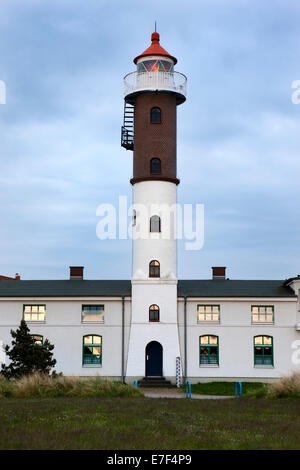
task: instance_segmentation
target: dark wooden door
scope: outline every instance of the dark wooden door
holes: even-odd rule
[[[146,376],[162,376],[163,364],[163,349],[160,343],[156,342],[157,341],[153,341],[149,343],[148,344],[146,348]]]

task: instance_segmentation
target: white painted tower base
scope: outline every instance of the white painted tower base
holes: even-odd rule
[[[170,220],[164,209],[160,212],[158,208],[162,203],[166,206],[175,207],[176,203],[176,185],[170,182],[162,181],[144,181],[133,185],[133,203],[137,210],[136,222],[133,227],[133,267],[132,290],[132,313],[126,376],[126,381],[131,382],[136,379],[140,379],[146,375],[146,346],[153,341],[159,342],[162,347],[162,375],[176,383],[176,357],[180,356],[177,310],[177,249],[175,233],[176,221],[176,210],[172,214]],[[161,219],[161,233],[149,233],[151,215],[159,215]],[[149,264],[153,259],[160,262],[160,278],[149,278]],[[149,322],[149,307],[154,304],[159,306],[160,314],[159,322]],[[136,236],[143,222],[146,238]],[[144,208],[140,212],[139,207]]]
[[[146,375],[146,345],[152,341],[156,341],[160,343],[163,349],[163,376],[176,383],[176,357],[180,356],[178,328],[177,319],[177,282],[172,281],[168,284],[156,283],[149,285],[149,280],[147,284],[143,282],[132,283],[132,309],[133,317],[131,326],[127,366],[126,381],[131,382],[136,379],[140,379]],[[160,307],[161,317],[165,312],[165,317],[159,322],[149,322],[149,305],[154,303],[153,298]],[[140,312],[139,318],[136,318],[135,312]]]

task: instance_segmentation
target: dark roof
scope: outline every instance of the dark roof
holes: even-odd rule
[[[131,280],[40,280],[36,281],[28,280],[12,281],[0,280],[0,297],[73,297],[80,296],[84,297],[95,296],[131,296]],[[218,279],[214,280],[178,280],[178,296],[199,297],[295,297],[293,290],[289,287],[284,285],[284,280],[225,280]]]
[[[4,281],[0,280],[0,297],[48,297],[89,296],[131,296],[131,281],[127,280],[36,280]]]
[[[284,285],[284,280],[236,280],[216,279],[214,280],[182,280],[178,282],[178,296],[201,297],[295,297],[294,291],[290,288]]]

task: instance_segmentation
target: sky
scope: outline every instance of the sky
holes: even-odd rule
[[[19,272],[22,279],[68,279],[70,265],[85,266],[85,279],[131,279],[131,240],[99,240],[96,235],[97,207],[105,202],[117,205],[120,194],[131,199],[132,153],[120,147],[120,129],[123,118],[123,77],[135,69],[132,59],[150,46],[150,38],[156,20],[162,46],[179,59],[175,69],[188,77],[188,100],[178,108],[178,176],[181,182],[178,188],[178,202],[182,204],[204,204],[204,245],[199,251],[186,251],[184,241],[178,241],[178,277],[182,279],[210,279],[212,266],[227,266],[227,277],[234,279],[284,279],[300,274],[300,105],[292,102],[292,83],[300,78],[300,3],[296,0],[187,0],[183,3],[176,0],[87,0],[0,0],[0,79],[6,84],[6,104],[0,104],[0,274],[12,276]]]

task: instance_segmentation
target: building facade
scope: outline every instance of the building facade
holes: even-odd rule
[[[225,267],[214,267],[212,278],[208,280],[177,280],[176,210],[165,211],[164,207],[172,208],[176,207],[178,180],[176,158],[176,108],[186,100],[186,76],[173,70],[178,60],[161,47],[158,33],[154,31],[151,38],[151,46],[134,60],[137,70],[125,76],[124,113],[121,140],[122,147],[133,152],[133,212],[132,281],[84,280],[83,267],[70,267],[70,279],[58,281],[22,281],[18,275],[14,278],[0,277],[0,344],[10,344],[10,330],[17,328],[22,317],[27,321],[35,344],[42,345],[45,338],[55,345],[54,354],[57,361],[57,370],[67,375],[85,376],[98,375],[131,383],[144,377],[163,377],[176,382],[176,364],[180,363],[181,377],[194,382],[201,380],[273,380],[300,368],[300,311],[299,300],[300,278],[286,280],[254,281],[226,279]],[[8,360],[0,349],[0,362]]]

